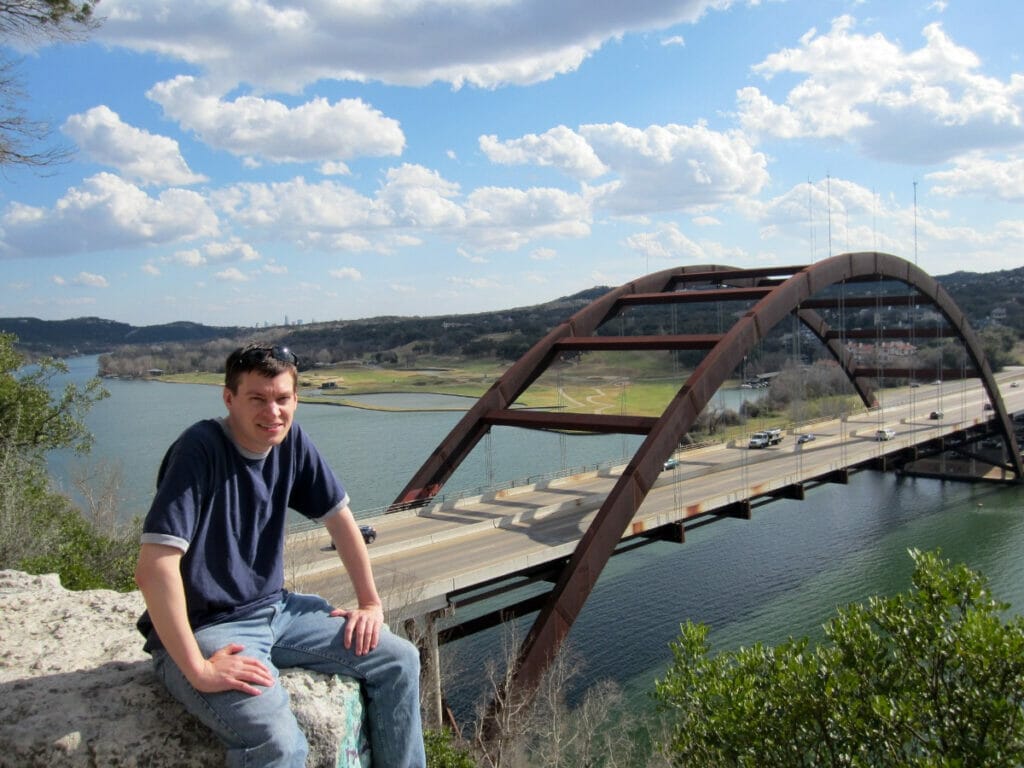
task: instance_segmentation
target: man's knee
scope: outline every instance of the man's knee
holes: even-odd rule
[[[420,657],[418,648],[411,642],[394,634],[389,633],[385,636],[390,640],[383,648],[394,659],[397,666],[418,678],[420,666]]]
[[[307,742],[302,732],[291,718],[283,718],[276,724],[272,723],[260,731],[253,729],[246,734],[248,743],[243,746],[229,746],[227,762],[229,766],[277,765],[301,767],[305,765],[308,748]],[[253,744],[253,740],[261,735],[266,737],[264,741]]]
[[[289,698],[278,681],[273,687],[264,690],[262,694],[239,701],[229,719],[232,733],[224,738],[229,750],[229,764],[234,764],[237,755],[237,765],[270,765],[303,766],[308,749],[307,742],[290,708]]]

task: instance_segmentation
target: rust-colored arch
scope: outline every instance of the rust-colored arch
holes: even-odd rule
[[[512,413],[508,409],[548,366],[559,352],[565,350],[558,345],[564,341],[589,337],[624,304],[634,297],[646,295],[660,296],[671,292],[678,281],[685,276],[707,276],[717,273],[735,275],[739,271],[730,267],[712,265],[680,267],[657,272],[627,283],[598,298],[552,330],[506,371],[462,418],[409,481],[392,505],[392,509],[422,503],[436,495],[446,481],[503,413]]]
[[[884,253],[862,252],[839,255],[808,266],[741,269],[716,265],[675,268],[647,275],[608,292],[550,332],[507,371],[458,423],[398,496],[394,505],[422,503],[436,494],[469,452],[494,424],[535,428],[555,428],[645,435],[644,439],[592,521],[547,598],[521,648],[515,682],[531,690],[564,639],[626,529],[660,473],[664,463],[720,387],[777,324],[792,313],[821,340],[843,368],[865,405],[873,404],[871,371],[857,368],[844,346],[844,329],[830,328],[819,310],[835,302],[819,296],[833,286],[853,286],[873,280],[897,280],[917,292],[909,297],[886,297],[887,303],[930,304],[945,318],[948,329],[940,334],[960,337],[993,406],[997,424],[1012,452],[1012,470],[1020,481],[1024,473],[1008,415],[978,339],[963,314],[936,280],[906,260]],[[561,352],[596,349],[704,349],[705,355],[658,418],[526,412],[509,408]],[[756,302],[723,334],[611,337],[594,335],[600,325],[630,305],[742,300]],[[859,307],[880,299],[863,296],[850,300]]]

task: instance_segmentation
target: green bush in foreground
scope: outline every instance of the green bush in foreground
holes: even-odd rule
[[[663,747],[674,765],[712,766],[1003,766],[1024,764],[1024,623],[1020,617],[1002,620],[1008,606],[991,598],[985,579],[964,566],[942,561],[936,553],[910,552],[915,564],[911,587],[906,593],[844,608],[825,627],[827,642],[812,648],[806,639],[788,641],[775,649],[759,645],[710,657],[706,627],[686,623],[672,649],[674,660],[664,679],[656,683],[655,699],[671,719],[672,736]]]
[[[455,737],[449,729],[433,730],[428,729],[423,732],[428,768],[476,768],[477,764],[468,750],[457,745]]]
[[[56,513],[50,524],[56,535],[53,544],[44,552],[25,557],[18,568],[32,574],[59,573],[62,586],[69,590],[110,589],[125,592],[135,589],[134,574],[138,545],[136,526],[126,526],[114,537],[102,535],[76,508],[69,506]]]
[[[0,569],[17,569],[36,574],[57,573],[66,589],[109,588],[126,591],[134,588],[133,570],[138,544],[138,523],[117,525],[113,497],[101,499],[86,515],[65,495],[52,490],[46,468],[46,456],[51,450],[71,448],[82,454],[88,452],[92,439],[82,420],[93,404],[108,395],[95,378],[80,388],[70,383],[58,390],[54,382],[68,371],[64,363],[46,358],[28,366],[14,347],[15,336],[0,332],[0,413],[5,414],[0,423]]]

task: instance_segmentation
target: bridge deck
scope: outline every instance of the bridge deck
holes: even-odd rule
[[[624,467],[615,467],[474,498],[361,520],[377,527],[378,541],[369,547],[378,586],[392,613],[390,620],[445,608],[449,594],[569,556]],[[984,410],[985,392],[974,381],[884,391],[880,408],[812,426],[816,440],[798,446],[793,432],[780,445],[752,450],[743,445],[723,444],[677,453],[678,466],[664,471],[627,528],[626,537],[653,530],[664,525],[718,513],[731,505],[784,490],[986,422],[992,413]],[[336,553],[324,549],[329,542],[323,529],[289,536],[287,576],[295,589],[319,592],[338,605],[351,605],[351,590]],[[1024,370],[998,377],[1006,407],[1012,412],[1024,409],[1024,386],[1011,387],[1011,381],[1024,380]],[[876,441],[874,432],[883,425],[897,432],[892,440]],[[943,419],[929,419],[930,412],[942,409]]]

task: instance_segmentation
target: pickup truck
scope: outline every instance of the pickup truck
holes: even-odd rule
[[[771,429],[753,433],[750,438],[748,445],[749,448],[762,448],[781,443],[783,436],[781,429]]]

